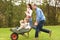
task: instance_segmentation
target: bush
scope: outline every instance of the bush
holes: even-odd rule
[[[25,18],[25,13],[24,12],[26,9],[26,5],[27,4],[23,3],[19,6],[13,6],[11,2],[10,1],[8,2],[4,2],[0,1],[0,11],[1,9],[0,14],[0,27],[15,27],[20,25],[19,22],[20,20]],[[60,24],[60,10],[59,12],[60,8],[58,8],[50,6],[48,4],[46,5],[41,5],[39,6],[43,11],[46,17],[46,24],[44,25],[55,25]],[[33,11],[33,16],[32,14],[33,19],[33,23],[35,21],[35,17],[36,17],[35,11]],[[56,11],[56,9],[57,9],[57,10]]]

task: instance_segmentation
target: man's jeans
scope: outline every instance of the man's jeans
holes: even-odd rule
[[[38,37],[39,31],[43,31],[44,32],[49,33],[50,31],[46,29],[43,29],[43,26],[45,22],[44,20],[43,20],[39,22],[36,28],[35,37],[36,39]]]

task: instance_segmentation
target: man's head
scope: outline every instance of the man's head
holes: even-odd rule
[[[32,8],[35,9],[37,8],[37,5],[33,3],[32,4]]]

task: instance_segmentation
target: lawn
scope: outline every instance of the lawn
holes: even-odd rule
[[[60,40],[60,26],[45,26],[44,28],[51,30],[52,30],[52,34],[51,39],[47,33],[41,32],[39,34],[39,40]],[[12,32],[11,33],[10,28],[0,28],[0,40],[11,40],[10,37],[10,36]],[[21,35],[19,35],[19,39],[17,40],[33,40],[34,36],[35,30],[32,29],[30,32],[30,34],[29,38],[25,37]]]

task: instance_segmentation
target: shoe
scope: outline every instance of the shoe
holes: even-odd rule
[[[24,33],[19,33],[22,35],[24,35]]]
[[[39,38],[35,38],[32,40],[39,40]]]
[[[49,32],[49,37],[51,37],[51,35],[52,31]]]

